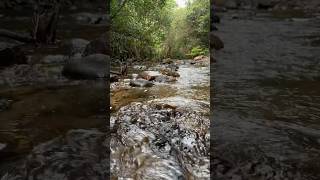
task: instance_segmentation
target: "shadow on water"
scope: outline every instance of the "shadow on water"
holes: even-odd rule
[[[102,95],[106,89],[102,85],[91,84],[62,87],[46,87],[42,88],[36,87],[32,87],[18,88],[14,90],[0,91],[0,97],[9,100],[10,104],[8,108],[0,113],[1,118],[0,133],[0,142],[6,143],[7,147],[1,154],[2,158],[10,158],[17,155],[27,153],[36,145],[63,134],[71,129],[86,128],[101,128],[105,123],[105,100]]]

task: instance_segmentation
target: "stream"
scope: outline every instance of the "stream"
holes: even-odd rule
[[[217,62],[211,67],[214,95],[211,103],[214,104],[213,115],[214,124],[211,129],[214,136],[211,144],[214,148],[212,153],[214,157],[213,178],[268,179],[319,179],[320,159],[320,77],[320,43],[320,17],[278,17],[268,12],[253,13],[249,11],[230,11],[222,14],[222,23],[217,26],[219,30],[215,33],[225,42],[225,48],[216,53]]]
[[[209,168],[210,128],[209,115],[210,110],[209,99],[210,95],[209,70],[209,64],[208,59],[205,65],[190,64],[191,60],[179,60],[177,73],[180,75],[175,82],[165,83],[159,83],[155,82],[154,86],[146,88],[137,87],[133,88],[129,88],[123,91],[111,92],[111,104],[113,108],[118,104],[123,105],[111,115],[111,122],[112,134],[110,148],[111,146],[111,175],[112,179],[126,178],[141,179],[209,179],[210,175]],[[158,69],[155,65],[148,69]]]
[[[26,45],[10,39],[0,37],[0,47],[1,57],[6,58],[7,54],[2,50],[14,46],[22,46],[21,50],[26,57],[27,61],[21,64],[15,63],[8,65],[1,64],[0,71],[0,179],[23,179],[27,178],[46,179],[73,179],[90,176],[100,178],[106,177],[109,168],[105,167],[98,169],[93,173],[91,168],[87,164],[101,166],[108,163],[101,163],[102,159],[107,158],[105,154],[98,152],[105,152],[106,147],[104,145],[105,133],[107,89],[105,79],[78,79],[67,77],[62,71],[73,56],[78,57],[81,61],[81,56],[92,41],[98,38],[106,32],[107,23],[102,9],[79,9],[67,10],[62,13],[57,34],[57,43],[48,45]],[[0,20],[0,26],[13,31],[27,33],[30,26],[32,12],[27,10],[16,13],[3,11]],[[102,21],[98,25],[91,22],[101,17]],[[90,56],[95,57],[105,60],[105,55]],[[104,62],[100,67],[106,72],[107,67]],[[67,175],[62,172],[64,168],[69,168]],[[78,66],[86,72],[85,66]],[[98,52],[88,52],[93,54]]]

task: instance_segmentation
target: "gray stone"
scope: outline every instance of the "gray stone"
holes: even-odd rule
[[[63,67],[62,74],[67,77],[71,79],[97,79],[110,77],[109,76],[108,72],[107,74],[107,69],[110,64],[110,57],[106,55],[100,54],[94,54],[92,55],[80,58],[76,58],[72,59]]]

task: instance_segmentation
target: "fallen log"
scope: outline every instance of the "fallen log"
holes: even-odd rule
[[[4,29],[0,29],[0,37],[4,37],[16,40],[21,42],[30,43],[35,42],[35,41],[31,36],[27,36],[19,33],[14,32]]]

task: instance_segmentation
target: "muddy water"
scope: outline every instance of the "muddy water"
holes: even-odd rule
[[[111,141],[111,170],[112,178],[155,179],[186,179],[190,178],[201,179],[209,179],[209,116],[209,66],[194,66],[189,64],[189,61],[185,61],[185,64],[179,66],[178,72],[180,76],[175,83],[156,83],[152,88],[131,88],[112,94],[111,99],[111,105],[120,104],[123,106],[111,116],[111,127],[115,128]]]
[[[222,23],[218,25],[219,31],[215,32],[225,43],[225,49],[216,53],[217,62],[212,67],[212,83],[214,84],[213,101],[214,106],[213,117],[214,126],[211,130],[215,136],[212,140],[215,156],[223,158],[238,166],[261,159],[267,159],[265,163],[277,170],[294,169],[297,179],[320,179],[320,157],[320,51],[320,47],[318,43],[320,36],[320,18],[308,18],[278,19],[267,13],[249,17],[247,12],[231,12],[222,15]],[[240,19],[231,18],[236,14]]]

